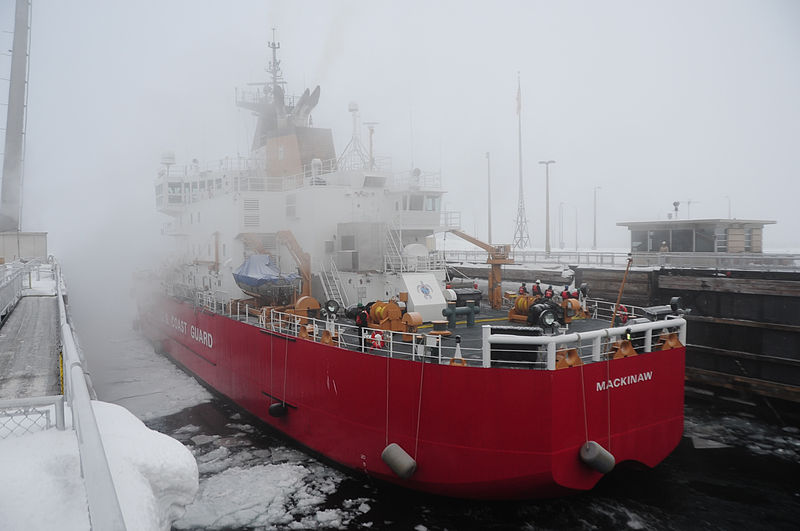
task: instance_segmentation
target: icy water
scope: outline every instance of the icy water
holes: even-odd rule
[[[132,333],[114,343],[119,355],[94,368],[93,378],[100,398],[128,407],[154,429],[178,438],[195,454],[200,472],[200,492],[174,529],[353,529],[357,528],[434,530],[448,529],[797,529],[800,522],[800,430],[795,426],[782,426],[739,412],[697,401],[687,401],[684,439],[671,456],[655,469],[637,466],[620,466],[589,492],[561,499],[518,502],[479,502],[448,499],[407,491],[371,481],[368,477],[346,473],[309,456],[279,434],[223,400],[216,398],[167,360],[154,354],[148,343]]]

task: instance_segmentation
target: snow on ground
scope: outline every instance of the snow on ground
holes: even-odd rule
[[[58,529],[62,531],[89,530],[89,521],[85,489],[81,478],[76,435],[72,430],[61,431],[52,429],[47,431],[0,440],[0,513],[1,517],[0,528],[11,530],[36,529]]]
[[[45,279],[37,280],[33,277],[30,288],[23,289],[22,296],[53,296],[57,295],[55,281],[52,279]]]
[[[198,487],[198,472],[196,463],[190,452],[176,440],[147,428],[129,412],[122,407],[102,402],[92,402],[127,528],[132,530],[170,529],[172,521],[184,512],[183,507],[193,499]],[[0,440],[0,529],[58,529],[64,531],[89,529],[89,516],[76,435],[69,425],[71,416],[67,407],[66,418],[69,426],[63,431],[53,429]]]

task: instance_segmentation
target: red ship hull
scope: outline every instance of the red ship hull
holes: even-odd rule
[[[684,347],[558,371],[467,367],[455,367],[366,354],[271,332],[164,297],[158,310],[141,316],[144,334],[161,344],[164,351],[204,382],[251,413],[303,445],[345,466],[405,487],[453,497],[496,499],[549,497],[592,488],[602,476],[579,459],[579,448],[588,440],[595,440],[614,455],[617,463],[633,459],[653,468],[678,445],[683,433]],[[417,462],[417,470],[409,480],[400,479],[380,458],[388,443],[397,443]],[[269,415],[267,408],[278,400],[288,404],[288,413],[279,419]]]

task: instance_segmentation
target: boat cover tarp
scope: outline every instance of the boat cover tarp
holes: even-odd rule
[[[244,262],[233,274],[235,279],[238,284],[244,284],[245,286],[258,287],[266,284],[283,285],[294,283],[300,277],[295,273],[283,274],[275,264],[273,264],[270,255],[256,254],[246,258]]]

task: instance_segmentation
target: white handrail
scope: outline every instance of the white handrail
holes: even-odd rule
[[[596,340],[621,336],[628,331],[632,333],[649,332],[648,336],[652,338],[652,332],[658,330],[679,327],[679,340],[685,345],[686,337],[686,320],[682,318],[661,320],[612,328],[607,328],[577,333],[549,336],[545,335],[539,336],[523,336],[507,334],[493,334],[486,336],[490,330],[490,326],[484,324],[483,333],[485,338],[484,345],[520,345],[547,346],[547,370],[554,370],[556,362],[555,357],[558,345],[568,343],[579,343],[583,340]],[[645,350],[649,353],[651,345],[645,345]],[[486,348],[483,355],[488,356]]]
[[[101,530],[125,530],[126,528],[97,423],[92,406],[83,365],[67,317],[63,296],[61,268],[58,263],[53,263],[56,270],[55,278],[57,289],[60,328],[64,362],[65,393],[72,413],[72,423],[77,436],[81,467],[86,491],[91,528]]]

